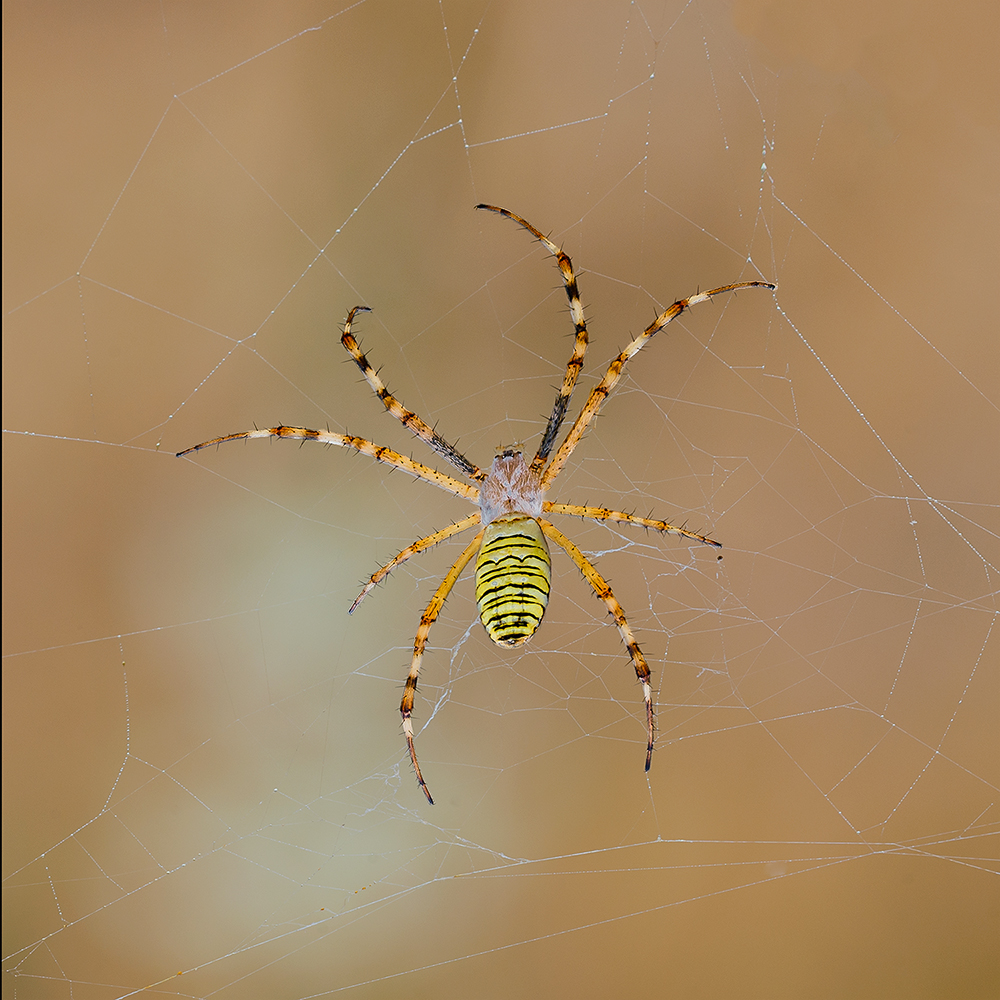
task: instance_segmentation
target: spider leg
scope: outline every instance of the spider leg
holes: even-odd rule
[[[638,678],[642,685],[647,717],[647,748],[645,764],[646,772],[650,769],[654,738],[654,717],[650,681],[650,670],[624,614],[609,585],[577,546],[550,522],[539,518],[539,522],[544,533],[564,549],[591,585],[597,595],[605,604],[614,619],[631,658]]]
[[[577,516],[597,520],[607,520],[639,525],[665,533],[677,534],[687,538],[717,547],[721,547],[721,543],[708,537],[658,519],[640,517],[636,515],[604,508],[547,502],[543,502],[543,511]]]
[[[587,401],[567,435],[541,477],[543,489],[555,479],[581,439],[589,424],[599,411],[604,401],[617,383],[625,365],[648,341],[656,333],[687,309],[719,294],[743,288],[760,287],[773,290],[776,286],[771,283],[760,281],[743,281],[729,284],[676,301],[662,313],[612,361],[604,378],[591,392]]]
[[[548,458],[566,414],[584,359],[588,344],[588,333],[576,277],[570,257],[553,242],[523,218],[501,207],[479,203],[475,208],[488,210],[509,218],[527,230],[546,247],[557,260],[569,302],[570,313],[575,329],[575,340],[574,347],[565,372],[563,384],[557,395],[549,420],[538,449],[530,467],[533,473],[539,473]]]
[[[389,391],[360,348],[350,329],[357,312],[370,312],[369,307],[355,306],[349,313],[344,325],[341,341],[353,358],[371,387],[389,413],[397,419],[410,431],[469,478],[475,481],[482,481],[487,475],[413,412],[406,409]]]
[[[401,551],[388,563],[374,573],[364,587],[350,608],[348,613],[352,614],[371,590],[387,576],[395,568],[410,558],[452,536],[466,530],[480,522],[481,512],[477,511],[467,517],[413,543]]]
[[[403,728],[411,761],[419,784],[430,804],[434,803],[420,769],[415,751],[413,729],[411,717],[417,685],[418,674],[429,632],[454,584],[466,566],[479,549],[485,529],[481,529],[448,571],[431,600],[423,616],[415,638],[412,659],[400,707]]]
[[[367,455],[379,462],[402,469],[418,478],[425,480],[455,495],[477,502],[479,495],[478,489],[439,472],[396,452],[362,438],[325,431],[279,425],[275,427],[225,435],[196,445],[178,453],[176,457],[182,457],[208,447],[232,441],[275,437],[297,439],[350,448]]]

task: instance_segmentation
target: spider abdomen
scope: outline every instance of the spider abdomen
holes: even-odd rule
[[[480,618],[489,635],[497,644],[510,647],[519,646],[528,640],[540,624],[549,598],[551,575],[551,562],[547,542],[538,521],[529,515],[513,513],[498,517],[487,525],[477,558],[476,569],[476,595]]]

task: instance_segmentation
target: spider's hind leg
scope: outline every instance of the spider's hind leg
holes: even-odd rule
[[[458,534],[479,523],[481,516],[478,511],[413,543],[402,550],[388,563],[383,566],[372,575],[350,608],[348,613],[352,614],[371,590],[381,582],[396,567],[416,555],[454,535]]]
[[[651,672],[621,606],[617,601],[610,586],[577,546],[551,523],[543,519],[538,519],[544,533],[564,549],[591,585],[614,619],[631,659],[637,676],[642,685],[647,721],[647,745],[645,761],[645,771],[650,769],[654,744],[655,724],[651,690]]]
[[[432,598],[423,616],[415,638],[412,660],[406,681],[400,707],[403,729],[411,761],[419,784],[430,804],[435,804],[419,766],[415,751],[413,727],[411,719],[420,667],[429,632],[455,583],[466,566],[478,550],[485,532],[481,529],[451,567]]]

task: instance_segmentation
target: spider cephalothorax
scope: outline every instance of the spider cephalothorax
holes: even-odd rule
[[[647,739],[645,766],[649,770],[654,741],[654,720],[649,667],[610,586],[578,547],[542,515],[551,513],[568,514],[596,520],[635,524],[717,546],[721,543],[667,522],[605,508],[549,502],[545,495],[619,379],[625,364],[660,330],[688,308],[721,293],[749,287],[776,288],[764,280],[736,282],[678,300],[664,311],[612,361],[555,453],[550,457],[568,408],[588,344],[587,329],[572,262],[560,248],[524,219],[498,206],[477,205],[512,219],[532,234],[556,257],[569,301],[576,337],[563,381],[535,456],[529,465],[518,448],[503,449],[486,474],[390,393],[350,332],[356,315],[369,309],[360,305],[350,310],[340,339],[387,410],[477,487],[365,439],[333,432],[282,426],[224,435],[179,452],[182,456],[225,441],[283,436],[351,448],[479,505],[477,511],[411,544],[372,575],[349,610],[353,612],[367,594],[397,566],[437,543],[478,525],[479,531],[451,567],[429,603],[418,629],[400,708],[409,755],[419,784],[430,803],[434,804],[415,754],[412,714],[420,666],[430,630],[454,584],[472,558],[476,556],[476,597],[482,622],[493,641],[508,648],[524,644],[537,630],[547,605],[551,580],[551,564],[547,540],[553,541],[570,556],[614,618],[644,691]]]

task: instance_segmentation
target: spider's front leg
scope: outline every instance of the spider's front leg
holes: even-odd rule
[[[707,301],[717,295],[747,288],[765,288],[773,291],[776,287],[773,283],[754,280],[733,283],[696,294],[675,302],[662,313],[612,361],[603,379],[592,390],[582,410],[542,475],[542,486],[546,488],[551,485],[582,438],[588,426],[597,415],[606,399],[617,383],[626,364],[656,333],[694,305]]]
[[[344,325],[341,341],[346,350],[350,353],[369,384],[388,412],[398,420],[412,433],[472,480],[480,481],[486,478],[486,474],[471,462],[453,445],[442,437],[415,413],[405,408],[388,389],[361,349],[352,332],[352,324],[357,313],[371,311],[368,307],[358,306],[350,310]]]
[[[265,439],[275,438],[308,441],[348,448],[366,455],[381,463],[401,469],[457,496],[476,502],[480,496],[478,488],[461,482],[436,470],[388,448],[352,435],[344,435],[329,431],[320,431],[307,428],[278,425],[279,426],[229,434],[203,442],[177,453],[177,457],[184,457],[203,449],[238,440]]]
[[[415,638],[412,659],[400,706],[403,728],[411,761],[419,784],[430,804],[434,802],[420,769],[415,751],[413,728],[411,718],[420,666],[429,632],[457,579],[478,550],[485,532],[481,529],[449,570],[430,602],[423,616]]]
[[[576,275],[570,257],[558,246],[524,218],[502,207],[480,203],[476,208],[492,211],[514,221],[533,235],[556,258],[569,302],[570,314],[575,330],[574,347],[567,366],[562,387],[559,391],[537,451],[531,463],[532,472],[539,473],[548,459],[566,414],[579,375],[582,368],[588,345],[588,333]]]

